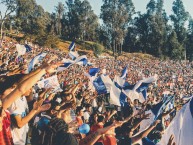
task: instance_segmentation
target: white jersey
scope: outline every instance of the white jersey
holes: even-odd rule
[[[11,131],[14,145],[25,145],[26,141],[26,137],[28,132],[29,126],[28,128],[28,123],[23,126],[24,127],[18,128],[15,124],[11,124]],[[10,114],[15,116],[20,115],[22,116],[22,118],[26,116],[28,109],[27,101],[25,97],[20,97],[22,98],[18,98],[16,101],[15,100],[9,108]]]

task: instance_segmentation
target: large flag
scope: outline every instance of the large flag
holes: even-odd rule
[[[126,85],[126,82],[124,86],[123,90],[124,88],[126,95],[127,93],[127,97],[128,95],[132,101],[135,99],[139,99],[141,103],[142,102],[145,101],[147,98],[147,90],[150,83],[151,85],[151,83],[156,81],[157,79],[157,75],[155,75],[148,78],[144,78],[146,79],[141,80],[134,85],[130,85],[127,83]],[[136,92],[140,93],[138,94],[138,96]]]
[[[74,51],[75,47],[75,42],[73,40],[69,47],[70,52],[71,51]]]
[[[72,60],[75,60],[78,56],[79,58],[79,54],[75,51],[70,51],[69,53],[69,57],[70,56]]]
[[[185,105],[183,107],[177,114],[170,124],[168,128],[165,130],[164,135],[163,134],[161,141],[156,145],[160,145],[167,144],[170,137],[172,134],[174,137],[174,141],[176,144],[177,145],[188,145],[193,143],[193,108],[193,99],[190,100],[192,101],[190,101]]]
[[[94,92],[95,90],[95,86],[94,88],[93,82],[96,78],[96,74],[101,70],[98,68],[90,68],[88,73],[84,73],[84,75],[88,77],[90,81],[89,80],[88,89]]]
[[[87,55],[83,55],[79,57],[75,60],[75,64],[77,64],[83,66],[87,66],[88,62],[88,60],[86,56]]]
[[[58,67],[57,71],[60,72],[58,71],[62,71],[69,67],[70,65],[77,64],[83,66],[87,66],[88,65],[88,61],[86,55],[84,55],[79,57],[75,60],[63,59],[64,64],[59,67]]]
[[[162,114],[165,109],[166,111],[167,105],[171,102],[173,102],[174,98],[173,96],[165,96],[162,101],[157,104],[153,106],[151,110],[145,111],[146,114],[150,114],[149,119],[143,120],[140,125],[140,131],[143,131],[144,130],[152,124],[154,120],[155,120]]]
[[[128,64],[123,70],[121,76],[121,78],[126,79],[126,78],[128,71]]]
[[[74,61],[72,60],[67,59],[63,59],[63,63],[64,61],[63,65],[59,66],[57,69],[58,72],[62,71],[66,69],[73,64],[74,64]]]
[[[128,97],[124,91],[124,90],[119,89],[115,84],[112,84],[112,86],[110,92],[110,103],[115,105],[118,106],[124,106],[126,101],[127,101],[127,97]]]
[[[128,97],[127,93],[124,89],[125,85],[126,86],[131,84],[129,84],[124,80],[126,79],[120,78],[122,77],[116,75],[113,82],[110,92],[110,103],[118,106],[124,106],[125,104],[126,101],[127,103],[127,97]],[[139,94],[136,91],[137,95]]]
[[[25,54],[26,53],[31,51],[33,49],[28,45],[27,44],[25,45],[16,44],[16,49],[18,53],[17,57],[18,57]]]
[[[53,88],[55,92],[62,91],[62,88],[61,90],[60,85],[58,81],[57,75],[54,75],[54,76],[47,78],[38,82],[37,83],[39,88]]]
[[[32,71],[35,65],[36,64],[44,58],[47,54],[48,53],[40,53],[40,54],[34,57],[30,62],[28,68],[28,72]]]
[[[163,113],[167,106],[170,102],[173,102],[174,98],[174,96],[165,96],[161,102],[156,105],[152,108],[152,112],[153,112],[155,116],[154,119],[155,120]]]
[[[93,84],[95,88],[99,95],[101,94],[105,94],[110,92],[111,87],[113,83],[111,79],[110,80],[109,76],[106,76],[102,74],[102,75],[96,78],[93,82]]]

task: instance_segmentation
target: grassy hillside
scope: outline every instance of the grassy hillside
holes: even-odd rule
[[[94,53],[93,46],[98,43],[96,43],[91,41],[78,41],[74,42],[76,43],[76,49],[80,54],[84,54],[94,56]],[[124,59],[125,57],[127,58],[131,58],[135,57],[141,59],[155,59],[152,55],[140,53],[129,53],[123,52],[123,54],[117,58],[120,59]],[[66,54],[69,50],[69,47],[72,41],[68,41],[60,40],[59,41],[57,45],[57,49],[58,48],[62,51],[66,52]],[[97,44],[104,50],[103,53],[100,55],[105,56],[113,56],[113,55],[112,51],[108,50],[106,50],[101,44]],[[19,40],[17,39],[22,39],[22,35],[20,33],[19,37],[18,35],[12,35],[12,41]],[[9,40],[11,40],[11,38],[9,37],[6,38]]]

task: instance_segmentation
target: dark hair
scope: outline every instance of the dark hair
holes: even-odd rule
[[[97,122],[103,122],[105,118],[103,118],[105,117],[101,115],[99,116],[98,117]]]
[[[111,122],[106,122],[104,125],[104,127],[107,127],[113,124],[113,122],[109,121]]]
[[[1,81],[0,84],[1,88],[0,86],[0,94],[3,94],[4,91],[11,87],[18,82],[19,82],[20,79],[24,76],[26,75],[23,74],[16,74],[18,75],[6,76],[4,79],[4,81]]]
[[[76,109],[76,114],[78,114],[83,108],[84,107],[78,106]]]

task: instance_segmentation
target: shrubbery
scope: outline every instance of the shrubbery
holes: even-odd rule
[[[101,55],[104,50],[104,47],[101,45],[97,43],[93,44],[93,49],[94,53],[96,56]]]

